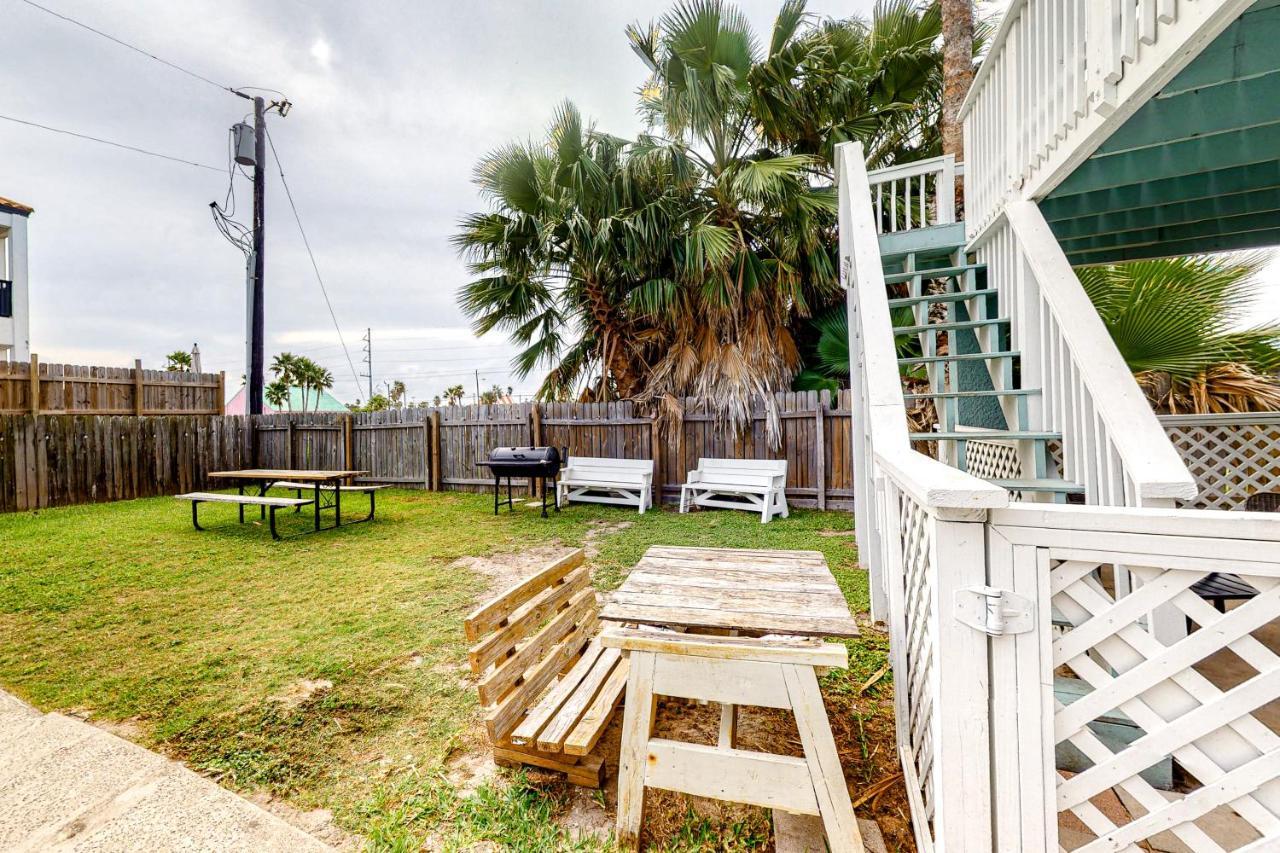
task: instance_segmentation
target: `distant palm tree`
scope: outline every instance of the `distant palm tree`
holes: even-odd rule
[[[267,384],[264,390],[264,397],[267,403],[274,409],[278,411],[284,406],[289,399],[291,390],[290,386],[282,380],[277,380]]]
[[[395,380],[389,385],[388,397],[393,407],[398,408],[402,408],[404,404],[404,400],[406,392],[406,386],[404,382],[400,380]]]
[[[286,387],[291,389],[297,382],[297,376],[301,358],[288,352],[283,352],[274,357],[270,369],[280,382],[284,383]],[[286,401],[289,411],[292,411],[292,396],[291,392],[287,394]]]
[[[323,398],[324,393],[332,388],[334,384],[334,377],[330,370],[313,363],[312,368],[308,373],[308,383],[315,392],[314,405],[313,411],[318,411]]]
[[[459,405],[465,395],[464,385],[458,384],[449,387],[445,389],[444,394],[445,398],[450,406],[454,406]]]
[[[187,372],[191,370],[192,366],[192,358],[191,353],[184,351],[174,351],[166,356],[166,370],[172,372]]]
[[[1280,409],[1280,322],[1241,330],[1241,322],[1261,295],[1263,283],[1255,277],[1268,260],[1262,253],[1240,257],[1206,256],[1180,257],[1077,269],[1077,274],[1122,355],[1156,410],[1171,413],[1206,413]]]

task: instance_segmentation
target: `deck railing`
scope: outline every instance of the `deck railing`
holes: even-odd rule
[[[1005,202],[1012,198],[1040,199],[1089,156],[1129,115],[1174,77],[1196,54],[1199,47],[1208,42],[1251,5],[1252,0],[1012,0],[962,108],[967,161],[974,165],[966,179],[966,226],[971,239],[993,224]]]
[[[987,691],[984,638],[945,616],[958,589],[985,582],[983,522],[988,508],[1007,505],[1007,492],[911,449],[879,249],[874,201],[860,143],[846,143],[838,147],[841,276],[848,293],[852,396],[856,527],[860,558],[869,570],[874,617],[888,622],[892,633],[898,743],[921,849],[991,850],[991,810],[986,719],[973,711],[984,707]]]
[[[1280,841],[1280,734],[1266,722],[1266,707],[1280,698],[1280,657],[1252,634],[1280,617],[1280,519],[1257,514],[1009,503],[1007,492],[910,450],[870,186],[856,142],[838,148],[841,276],[848,292],[858,555],[869,570],[875,617],[887,623],[891,637],[898,747],[919,849],[937,851],[1014,850],[1043,853],[1068,847],[1091,851],[1131,849],[1166,830],[1195,853],[1234,848],[1245,837],[1250,849],[1274,849]],[[1111,418],[1136,414],[1135,402],[1109,374],[1131,378],[1100,343],[1104,330],[1055,244],[1035,209],[1011,208],[1008,225],[982,250],[1016,285],[1025,318],[1046,345],[1031,367],[1051,373],[1064,390],[1045,403],[1050,417],[1076,425],[1067,459],[1116,497],[1159,496],[1182,489],[1175,467],[1162,458],[1163,431],[1145,461],[1136,443],[1151,439],[1144,418],[1131,425]],[[1238,573],[1261,594],[1223,614],[1202,600],[1190,587],[1215,572]],[[1175,759],[1201,786],[1183,798],[1155,790],[1141,774]],[[1201,673],[1199,664],[1227,648],[1256,674],[1238,687]],[[1133,721],[1139,739],[1119,745],[1101,743],[1097,726],[1113,726],[1117,717]],[[1092,766],[1071,776],[1055,772],[1055,747],[1081,751]],[[1134,807],[1128,823],[1096,808],[1097,797],[1113,790]],[[1055,696],[1056,679],[1067,671],[1084,685],[1084,696],[1066,705]],[[1201,630],[1161,631],[1156,614],[1194,622]],[[1067,815],[1085,830],[1077,840],[1060,836],[1060,818]],[[1193,822],[1215,809],[1215,823],[1202,827]]]
[[[953,155],[938,157],[880,169],[868,172],[869,188],[873,199],[875,225],[878,233],[892,233],[936,225],[956,223],[955,185],[957,178],[964,174],[963,163],[957,163]]]
[[[1032,428],[1062,432],[1062,477],[1085,486],[1089,504],[1120,506],[1172,506],[1175,499],[1188,500],[1196,495],[1196,483],[1159,423],[1035,203],[1025,201],[1009,202],[999,227],[989,231],[977,249],[978,258],[988,265],[988,279],[997,288],[1002,311],[1012,318],[1012,348],[1021,353],[1021,387],[1040,387],[1041,395],[1027,402]]]

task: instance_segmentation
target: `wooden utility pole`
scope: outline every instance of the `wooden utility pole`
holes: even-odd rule
[[[251,314],[250,359],[248,382],[248,412],[252,415],[261,415],[263,410],[265,307],[264,297],[265,191],[265,158],[266,152],[265,103],[263,97],[254,97],[255,141],[255,162],[253,184],[253,292]]]

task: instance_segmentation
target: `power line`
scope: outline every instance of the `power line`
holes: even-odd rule
[[[236,90],[167,60],[73,18],[55,11],[30,0],[21,0],[27,5],[73,25],[95,34],[125,48],[140,54],[200,81],[232,94],[236,94]]]
[[[284,173],[283,168],[272,138],[268,130],[266,137],[279,172],[280,178],[304,244],[309,257],[324,299],[337,333],[347,361],[358,386],[359,378],[348,350],[337,319],[316,261],[291,192]],[[258,164],[259,169],[263,164]]]
[[[6,115],[0,115],[0,119],[19,124],[94,142],[129,151],[195,167],[222,173],[224,169],[205,164],[144,149],[137,147],[76,132],[58,128]]]

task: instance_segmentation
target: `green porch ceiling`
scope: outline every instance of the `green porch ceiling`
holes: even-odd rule
[[[1280,0],[1260,0],[1220,35],[1152,100],[1145,104],[1088,159],[1039,204],[1072,264],[1094,264],[1185,254],[1280,245]]]

